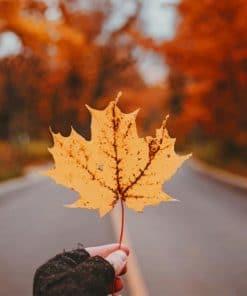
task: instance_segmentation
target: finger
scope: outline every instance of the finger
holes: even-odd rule
[[[111,244],[100,246],[86,248],[86,251],[91,255],[89,256],[94,256],[98,255],[104,258],[106,257],[113,252],[118,250],[119,248],[119,244],[115,243],[116,244]],[[122,245],[121,248],[128,256],[129,254],[129,250],[126,246]]]
[[[115,293],[121,291],[123,289],[124,285],[122,280],[118,277],[117,276],[114,280],[114,283],[109,292],[110,294],[114,293],[115,296]]]
[[[125,252],[121,250],[117,250],[109,255],[105,258],[113,267],[115,271],[115,275],[119,275],[123,270],[125,267],[127,263],[127,256]]]
[[[123,288],[123,281],[119,278],[117,277],[115,280],[114,287],[114,291],[112,292],[118,292],[122,290]]]
[[[121,272],[120,272],[119,276],[121,276],[125,274],[126,274],[127,270],[127,265],[125,265],[125,266]]]

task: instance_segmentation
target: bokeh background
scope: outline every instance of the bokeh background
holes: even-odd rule
[[[222,1],[218,4],[208,0],[198,3],[194,1],[121,1],[7,1],[0,1],[0,94],[1,106],[0,111],[1,165],[0,180],[21,173],[26,163],[40,161],[47,158],[46,147],[49,140],[48,127],[68,135],[71,125],[81,132],[87,133],[89,121],[85,103],[102,109],[120,90],[124,93],[120,103],[126,112],[141,107],[140,120],[140,133],[153,131],[162,116],[169,113],[171,117],[169,123],[171,135],[178,139],[178,148],[193,151],[195,156],[214,164],[235,172],[246,174],[247,120],[247,102],[246,97],[247,65],[246,1]]]
[[[192,150],[194,159],[211,175],[211,169],[224,177],[227,172],[226,182],[238,177],[237,185],[246,183],[247,163],[247,2],[243,0],[226,0],[222,1],[204,0],[142,0],[0,0],[0,181],[22,176],[34,166],[49,163],[51,159],[46,148],[51,145],[49,128],[68,136],[71,126],[88,137],[90,120],[85,104],[101,109],[122,90],[123,94],[119,102],[124,111],[129,112],[141,107],[138,120],[139,135],[152,134],[166,114],[170,114],[168,125],[170,135],[177,138],[176,150],[181,154]],[[167,188],[189,207],[177,214],[175,205],[148,211],[141,219],[131,214],[129,220],[135,223],[133,236],[137,240],[135,244],[141,263],[146,260],[147,255],[140,244],[147,244],[147,236],[141,237],[141,223],[152,220],[159,224],[149,226],[158,230],[157,236],[148,241],[150,247],[162,231],[160,217],[168,215],[167,232],[170,232],[170,243],[164,238],[163,248],[166,243],[169,253],[174,247],[174,257],[164,257],[164,265],[172,258],[182,258],[168,263],[175,268],[174,278],[170,278],[171,287],[165,292],[160,275],[172,272],[160,267],[150,272],[150,266],[141,266],[151,295],[183,296],[204,295],[244,296],[247,292],[247,285],[240,279],[247,275],[247,265],[242,252],[247,242],[245,231],[246,223],[246,191],[216,183],[186,167]],[[27,216],[17,206],[18,202],[23,210],[18,193],[12,193],[14,202],[6,210],[3,201],[2,230],[2,248],[6,249],[17,240],[22,241],[25,227],[20,229],[9,226],[20,212],[19,221],[25,216],[28,224],[35,219],[35,203],[29,208],[33,198],[26,204]],[[198,244],[203,248],[196,252],[196,258],[190,254],[180,253],[178,238],[172,235],[173,230],[189,240],[197,221],[205,217],[205,225],[195,230]],[[32,259],[22,282],[10,281],[4,295],[25,295],[34,262]],[[31,195],[50,195],[45,190],[51,186],[58,207],[63,200],[59,195],[70,195],[67,191],[61,192],[49,183],[48,187],[35,188]],[[58,240],[52,246],[47,244],[37,264],[63,246]],[[205,283],[201,278],[196,281],[196,263],[206,272]],[[85,231],[88,243],[104,243],[103,235],[94,238]],[[38,221],[44,225],[44,235],[52,218],[57,216],[52,210],[48,219]],[[191,256],[194,261],[191,283],[186,275],[193,268],[185,259]],[[9,272],[13,274],[14,266],[9,253],[9,260],[7,264]],[[182,282],[181,291],[176,288],[175,273]],[[172,214],[183,217],[177,227]],[[21,253],[16,252],[15,260],[22,266]],[[202,216],[193,216],[190,205],[195,211],[202,210]],[[232,247],[225,254],[222,250],[229,242]],[[207,279],[210,273],[215,280],[215,286]],[[184,243],[183,253],[192,248]],[[218,262],[218,270],[208,263]],[[47,242],[56,236],[55,228]],[[1,274],[10,279],[4,268]],[[71,229],[80,221],[72,221]],[[209,256],[218,249],[216,257]],[[214,224],[224,227],[215,230]],[[37,249],[31,258],[37,258]],[[95,228],[101,228],[99,220]],[[225,259],[232,260],[224,265]],[[206,220],[211,218],[212,225]]]

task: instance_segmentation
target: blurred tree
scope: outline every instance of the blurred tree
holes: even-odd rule
[[[163,98],[162,87],[148,87],[144,81],[137,67],[133,52],[137,44],[130,34],[131,28],[136,26],[137,13],[127,18],[125,22],[110,33],[104,35],[104,25],[112,12],[110,2],[106,1],[90,1],[91,9],[86,11],[75,9],[78,1],[74,0],[63,0],[57,1],[57,6],[51,6],[56,12],[56,18],[49,17],[49,7],[45,1],[29,0],[20,0],[14,1],[0,0],[0,32],[13,32],[22,41],[22,49],[18,55],[0,59],[0,99],[1,103],[0,116],[0,137],[12,139],[47,138],[47,129],[49,125],[55,130],[68,134],[71,124],[77,129],[87,130],[89,119],[88,114],[82,106],[86,103],[96,107],[104,107],[110,98],[114,97],[120,89],[125,93],[121,103],[127,111],[135,109],[142,105],[142,116],[147,119],[145,128],[149,127],[156,118]]]
[[[22,53],[14,58],[5,58],[0,63],[0,81],[2,81],[2,85],[0,88],[1,93],[0,96],[1,103],[0,116],[0,122],[1,126],[0,133],[1,138],[8,138],[13,139],[19,136],[24,136],[29,132],[33,134],[37,133],[38,123],[37,110],[39,101],[43,99],[40,90],[42,81],[46,76],[46,70],[41,61],[41,60],[34,56],[26,58]]]
[[[204,0],[200,1],[192,0],[182,0],[177,7],[180,17],[176,35],[174,39],[162,45],[160,51],[165,57],[166,62],[171,70],[169,79],[170,93],[170,108],[174,117],[170,124],[175,135],[183,136],[183,140],[194,133],[203,132],[203,136],[220,142],[227,147],[239,147],[246,152],[247,142],[247,100],[246,96],[247,88],[247,2],[243,0],[232,1],[228,0],[222,1]],[[236,153],[236,149],[232,152]]]
[[[43,56],[46,56],[50,54],[51,46],[57,45],[56,49],[61,49],[63,51],[65,43],[75,47],[75,48],[82,47],[84,43],[84,39],[82,35],[73,28],[67,25],[62,19],[55,21],[49,21],[45,15],[45,11],[47,10],[47,6],[44,1],[24,0],[17,0],[13,1],[5,0],[0,0],[0,32],[9,31],[13,32],[20,37],[24,45],[36,53],[38,53]]]
[[[19,55],[1,60],[0,68],[1,70],[0,77],[2,94],[1,99],[3,100],[0,117],[1,123],[1,136],[15,138],[19,134],[27,133],[32,136],[39,137],[42,124],[47,126],[53,123],[58,124],[62,117],[57,115],[62,112],[66,101],[63,96],[68,88],[77,88],[73,81],[77,79],[76,73],[80,66],[79,62],[84,59],[90,50],[90,44],[86,44],[85,39],[85,34],[80,32],[68,24],[62,17],[56,21],[49,21],[44,14],[47,8],[43,1],[10,1],[0,0],[0,32],[10,31],[13,32],[19,37],[23,44],[23,48]],[[78,67],[74,70],[77,59]]]

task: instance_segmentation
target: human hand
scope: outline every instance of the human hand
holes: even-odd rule
[[[121,276],[127,272],[127,260],[129,253],[129,249],[125,246],[122,245],[120,250],[119,248],[119,244],[110,244],[106,245],[86,248],[86,250],[90,255],[91,256],[97,256],[97,255],[102,257],[110,263],[113,267],[115,271],[116,278],[114,284],[113,291],[109,292],[114,293],[121,291],[123,288],[123,282],[121,278],[119,277]]]

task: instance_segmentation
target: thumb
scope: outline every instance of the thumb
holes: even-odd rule
[[[106,257],[105,260],[106,260],[113,266],[116,275],[119,275],[125,266],[126,266],[127,262],[127,256],[125,252],[121,250],[117,250]]]

